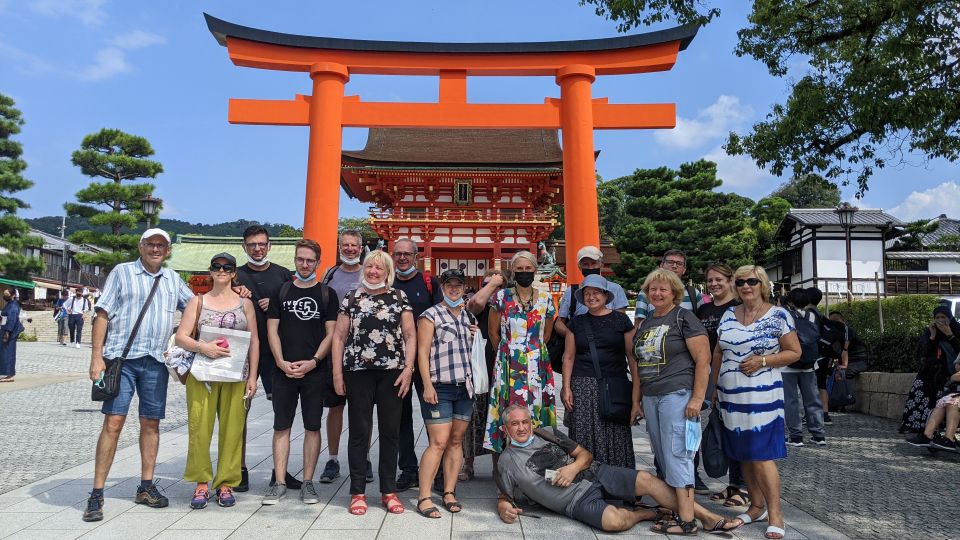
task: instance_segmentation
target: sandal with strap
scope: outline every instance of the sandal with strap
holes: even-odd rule
[[[456,495],[454,491],[448,491],[443,493],[443,499],[448,495],[454,496],[454,501],[448,501],[444,500],[443,503],[444,507],[451,513],[459,513],[463,507],[461,503],[456,499]],[[456,510],[453,509],[456,508]]]
[[[771,540],[782,540],[785,536],[785,529],[781,527],[777,527],[772,525],[769,525],[766,530],[764,537]]]
[[[699,527],[696,519],[689,521],[684,521],[678,518],[675,520],[659,522],[651,527],[650,531],[661,534],[666,534],[672,536],[699,536]],[[680,529],[678,531],[673,529]]]
[[[404,512],[404,507],[396,493],[388,493],[382,495],[381,499],[384,506],[389,513],[396,514],[400,514]]]
[[[433,519],[437,519],[441,518],[440,512],[434,505],[424,509],[421,509],[420,504],[425,501],[431,500],[432,497],[430,496],[419,499],[417,503],[417,512],[423,516],[427,518]]]
[[[709,533],[729,533],[738,529],[744,525],[743,521],[738,518],[723,518],[716,522],[712,527],[704,529],[704,532]],[[730,526],[731,524],[735,524],[735,526]]]
[[[365,515],[367,511],[367,507],[365,495],[352,495],[349,507],[349,512],[354,515]]]
[[[748,493],[744,490],[735,488],[734,492],[731,496],[728,489],[728,495],[723,504],[724,507],[732,508],[749,504],[751,500]]]
[[[713,493],[710,497],[710,501],[717,501],[726,500],[732,497],[738,489],[732,486],[728,486],[725,490]]]
[[[762,508],[754,505],[751,505],[747,512],[740,514],[735,518],[742,520],[745,525],[755,522],[765,521],[769,515],[767,511],[764,507],[763,512],[759,517],[755,518],[750,517],[749,510],[755,508]]]
[[[458,474],[458,482],[464,482],[469,481],[474,479],[475,475],[473,466],[468,466],[465,462],[461,468],[460,472]]]

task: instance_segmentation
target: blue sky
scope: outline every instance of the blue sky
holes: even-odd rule
[[[32,206],[23,216],[60,215],[64,203],[89,182],[69,160],[84,136],[107,126],[148,138],[166,171],[156,179],[156,194],[166,202],[165,217],[208,223],[244,219],[301,224],[306,163],[307,128],[229,125],[226,120],[228,98],[290,99],[296,93],[310,93],[310,79],[305,73],[284,73],[235,67],[207,30],[201,12],[240,24],[283,32],[348,38],[420,41],[548,41],[616,36],[615,26],[573,0],[450,2],[191,1],[129,2],[111,0],[0,0],[0,91],[15,99],[27,122],[20,136],[34,187],[21,195]],[[595,146],[602,151],[596,166],[602,178],[616,178],[639,168],[677,165],[704,157],[718,162],[724,189],[760,199],[784,180],[757,168],[748,158],[726,156],[720,147],[730,129],[743,131],[785,97],[786,83],[770,76],[759,62],[733,55],[737,31],[747,20],[746,2],[723,2],[722,17],[701,31],[671,72],[598,78],[593,96],[610,98],[611,103],[677,102],[678,128],[671,131],[596,131]],[[860,207],[885,208],[904,220],[947,214],[960,217],[960,165],[908,156],[912,164],[878,172]],[[467,98],[473,102],[537,103],[560,92],[552,78],[495,78],[470,78]],[[434,101],[438,92],[436,78],[354,76],[345,90],[368,101]],[[365,206],[341,194],[341,216],[366,215]],[[349,129],[344,132],[344,148],[362,148],[367,130]],[[843,197],[851,200],[855,189],[846,186]]]

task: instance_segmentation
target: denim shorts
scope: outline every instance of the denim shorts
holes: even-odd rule
[[[646,425],[654,455],[664,473],[666,483],[673,488],[694,487],[694,466],[693,459],[695,452],[686,449],[686,427],[685,408],[692,394],[689,388],[661,395],[643,395],[642,402]]]
[[[434,383],[434,388],[437,395],[438,404],[428,404],[421,399],[421,412],[425,424],[437,424],[450,423],[453,419],[469,422],[473,416],[474,399],[470,397],[465,383]]]
[[[103,402],[102,409],[103,414],[126,416],[135,392],[139,398],[139,417],[149,419],[163,419],[165,415],[166,396],[169,377],[165,364],[149,356],[124,360],[122,368],[119,394],[114,399]]]

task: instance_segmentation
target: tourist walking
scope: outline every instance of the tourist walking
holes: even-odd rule
[[[184,481],[197,483],[190,505],[193,509],[203,509],[209,500],[211,478],[218,506],[233,507],[237,501],[232,491],[241,483],[241,468],[246,416],[246,398],[255,394],[257,389],[258,364],[260,356],[255,307],[251,300],[242,298],[231,287],[237,271],[236,259],[228,253],[219,253],[210,260],[210,274],[213,286],[210,292],[194,297],[187,305],[176,334],[176,345],[210,359],[225,358],[237,353],[219,343],[206,342],[193,335],[195,328],[220,328],[251,332],[246,361],[247,380],[234,382],[201,382],[188,372],[186,383],[188,422],[188,449]],[[217,470],[214,476],[210,455],[210,447],[215,423],[219,423],[218,429]]]
[[[639,398],[634,404],[630,418],[622,422],[605,419],[601,414],[600,378],[627,380],[627,373],[636,381],[636,363],[627,361],[627,350],[632,344],[634,329],[628,316],[609,307],[615,296],[613,284],[598,274],[587,275],[575,293],[577,303],[587,308],[587,312],[573,317],[569,322],[563,364],[563,386],[561,394],[566,413],[565,420],[571,438],[591,453],[596,462],[620,467],[635,468],[635,461],[631,425],[640,412]]]
[[[347,398],[349,439],[348,446],[351,500],[349,510],[353,515],[364,515],[367,510],[365,494],[368,447],[372,431],[373,410],[376,405],[380,446],[378,469],[382,502],[389,513],[402,513],[405,509],[397,496],[396,470],[403,398],[409,393],[412,375],[415,368],[417,338],[412,309],[403,291],[392,287],[394,280],[393,262],[385,252],[375,249],[363,262],[361,286],[343,299],[337,319],[333,347],[333,376],[336,393]]]
[[[18,339],[24,328],[20,318],[21,310],[19,300],[9,288],[3,291],[3,297],[5,304],[0,315],[0,354],[0,382],[14,382],[16,371],[16,351]]]
[[[99,521],[103,519],[103,489],[115,456],[118,440],[135,393],[139,399],[139,445],[141,461],[141,475],[134,502],[154,508],[166,507],[169,501],[159,490],[154,482],[154,472],[159,444],[159,422],[165,415],[168,374],[162,355],[174,330],[174,311],[183,311],[193,294],[176,271],[162,266],[170,251],[170,236],[161,229],[153,228],[142,233],[138,247],[139,257],[136,261],[117,265],[107,276],[93,323],[92,349],[89,376],[92,381],[102,380],[106,367],[105,359],[119,359],[127,352],[122,368],[118,396],[104,402],[101,409],[105,419],[97,442],[93,486],[83,517],[83,521]],[[125,347],[140,313],[146,304],[146,309],[139,329],[126,352]]]
[[[933,319],[919,339],[920,361],[919,369],[908,394],[901,420],[901,432],[922,432],[926,426],[927,418],[934,407],[939,395],[951,373],[950,365],[960,352],[960,325],[952,315],[948,306],[939,305],[933,309]]]
[[[75,294],[64,303],[68,316],[68,324],[70,336],[70,343],[74,344],[77,349],[81,347],[82,332],[87,312],[92,308],[90,302],[83,294],[80,288],[75,290]]]
[[[62,346],[66,346],[69,333],[69,328],[68,321],[69,317],[64,306],[69,297],[69,291],[65,290],[61,290],[57,300],[54,305],[55,312],[54,317],[57,324],[58,332],[58,343]]]
[[[783,399],[783,383],[778,368],[792,364],[800,358],[800,345],[792,318],[786,310],[771,304],[769,278],[761,266],[749,265],[740,267],[734,274],[735,291],[742,304],[725,313],[718,329],[718,347],[714,353],[721,358],[717,390],[718,402],[724,426],[724,449],[727,456],[741,463],[751,502],[747,512],[738,516],[746,523],[768,519],[766,538],[775,539],[784,538],[785,528],[780,499],[780,478],[775,460],[786,457]]]

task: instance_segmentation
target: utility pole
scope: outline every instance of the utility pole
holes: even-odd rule
[[[66,221],[66,214],[62,218],[62,223],[60,227],[60,237],[62,241],[61,277],[61,291],[67,290],[68,273],[69,275],[70,265],[69,252],[67,243],[65,239]]]

